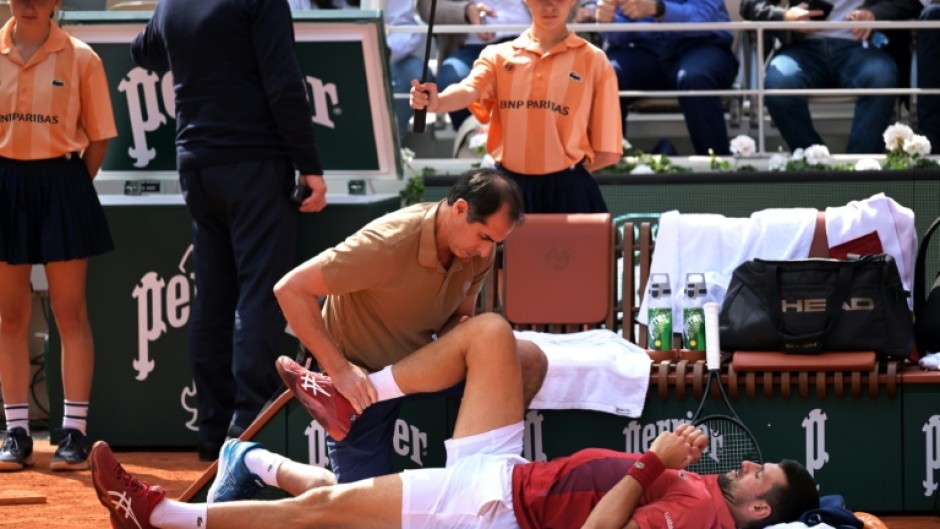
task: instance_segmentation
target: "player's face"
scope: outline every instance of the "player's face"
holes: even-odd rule
[[[467,259],[478,256],[487,257],[495,248],[496,244],[500,243],[506,239],[515,227],[504,207],[480,222],[463,222],[451,242],[451,250],[458,259]],[[467,210],[461,213],[466,216]]]
[[[766,463],[762,465],[748,461],[744,461],[739,469],[731,471],[719,477],[719,484],[729,501],[740,506],[752,500],[762,498],[772,487],[786,483],[786,475],[782,468],[776,463]]]

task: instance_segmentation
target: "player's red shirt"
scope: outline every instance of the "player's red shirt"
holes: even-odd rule
[[[512,475],[513,500],[516,517],[522,529],[579,529],[600,499],[624,477],[641,455],[602,449],[587,449],[564,458],[515,466]],[[717,476],[702,476],[686,471],[666,470],[643,494],[632,517],[642,529],[735,529],[735,525],[717,482]]]

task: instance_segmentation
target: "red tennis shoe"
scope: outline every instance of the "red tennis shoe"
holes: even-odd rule
[[[110,519],[113,529],[154,529],[150,522],[150,516],[155,506],[165,498],[165,489],[160,486],[151,486],[136,479],[126,472],[116,459],[108,444],[99,440],[93,445],[90,456],[93,485],[100,501],[111,513]]]
[[[331,380],[328,376],[310,371],[286,356],[280,356],[276,362],[276,368],[280,376],[288,388],[309,413],[335,441],[341,441],[346,437],[353,423],[360,416],[355,411],[350,402],[336,390]]]

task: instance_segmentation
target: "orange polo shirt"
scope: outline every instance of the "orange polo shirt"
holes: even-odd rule
[[[83,151],[90,142],[112,138],[117,135],[108,86],[102,62],[96,53],[85,43],[72,37],[53,23],[47,42],[25,63],[13,44],[12,35],[15,19],[11,18],[0,30],[0,157],[19,160],[30,160],[60,157],[67,153]]]
[[[470,73],[462,82],[474,88],[481,96],[479,102],[491,117],[487,148],[495,160],[513,172],[533,175],[557,172],[582,161],[592,162],[597,152],[622,153],[622,122],[616,76],[604,52],[573,33],[547,53],[540,54],[527,31],[514,41],[486,47]]]

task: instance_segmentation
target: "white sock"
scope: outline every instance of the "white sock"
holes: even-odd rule
[[[24,429],[27,435],[31,434],[28,421],[29,407],[28,403],[4,404],[4,410],[6,421],[6,428],[8,431],[18,427]]]
[[[287,458],[279,454],[274,453],[262,448],[258,448],[248,451],[245,455],[245,465],[251,473],[257,475],[266,485],[279,488],[277,481],[277,471]]]
[[[384,401],[399,398],[405,395],[401,390],[396,382],[392,373],[392,366],[387,366],[380,371],[367,375],[377,392],[377,401]]]
[[[84,435],[86,434],[88,409],[89,407],[89,402],[74,401],[65,399],[64,402],[63,428],[70,428],[78,430]]]
[[[163,529],[206,529],[207,515],[208,508],[207,504],[192,504],[166,499],[156,505],[150,516],[149,523],[154,526]]]

